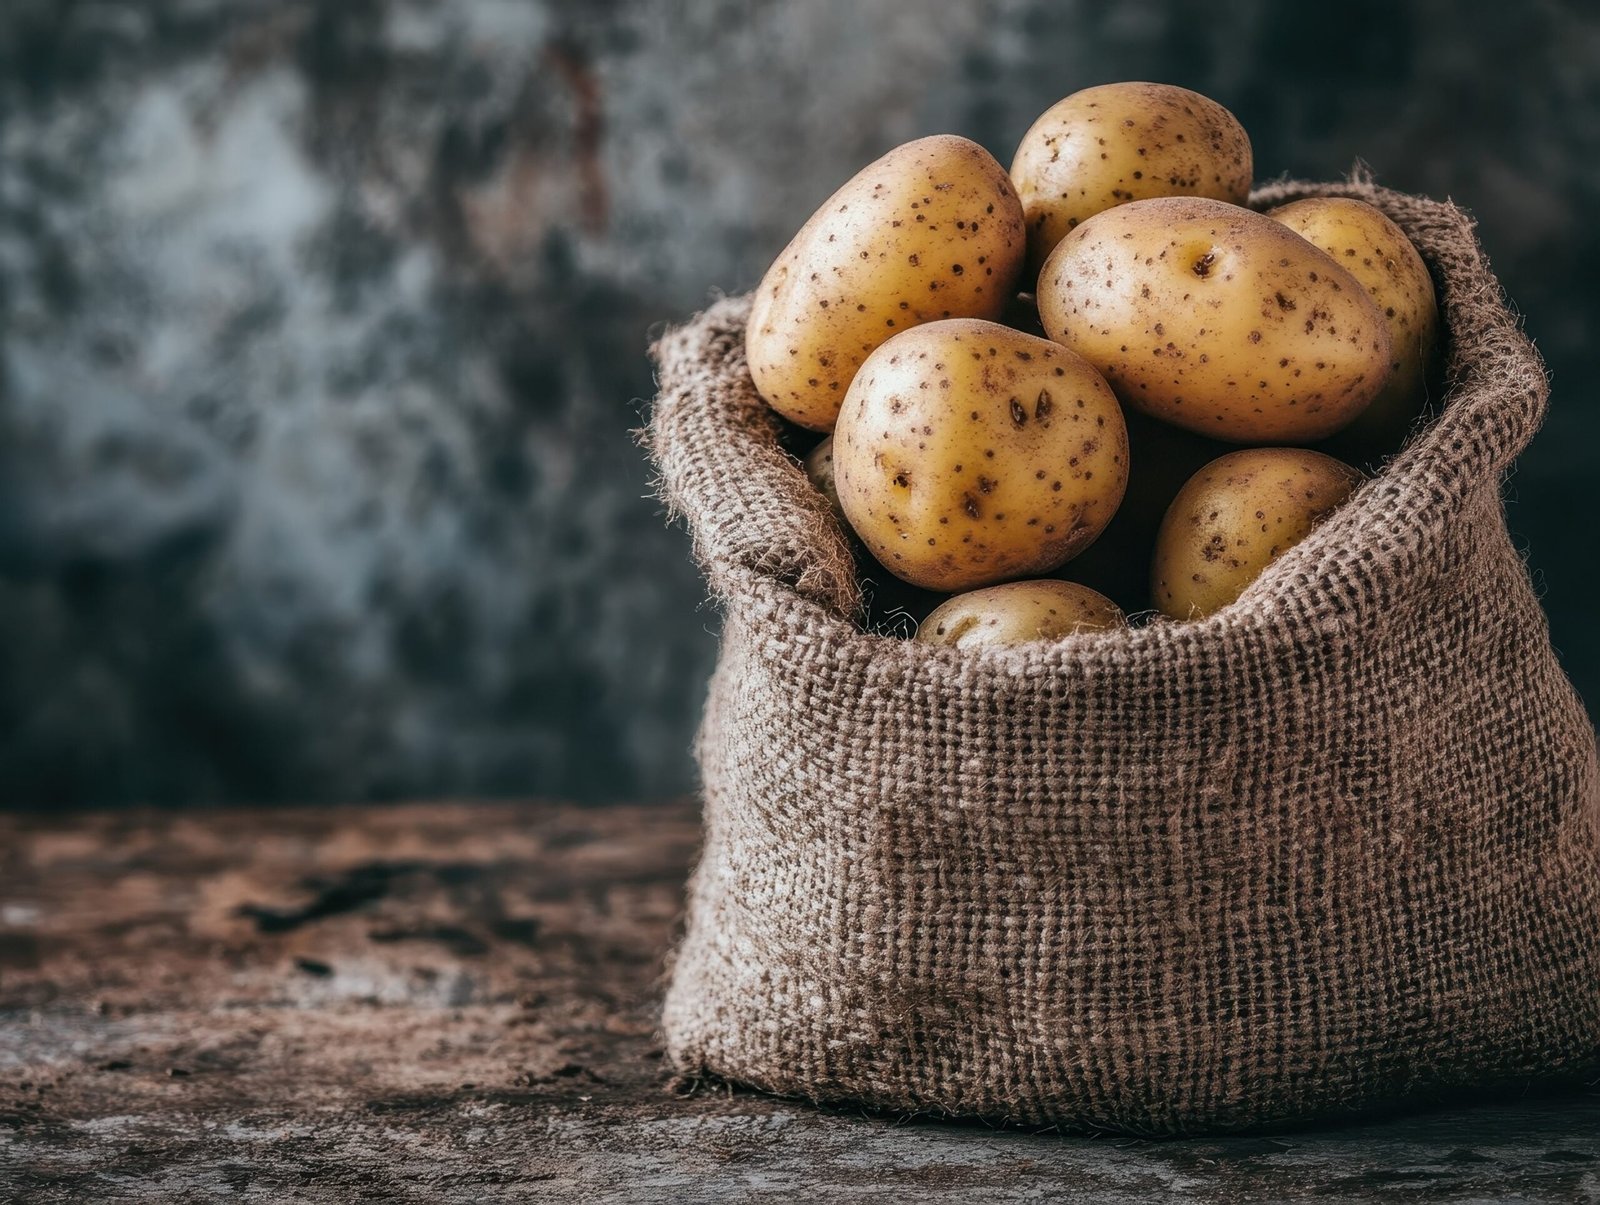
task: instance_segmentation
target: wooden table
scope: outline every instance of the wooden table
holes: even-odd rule
[[[1600,1200],[1600,1091],[1474,1107],[1338,1130],[1168,1143],[1067,1137],[857,1115],[720,1089],[687,1093],[670,1085],[654,1030],[662,967],[698,834],[692,804],[581,810],[560,805],[437,805],[384,808],[0,817],[0,1201],[274,1202],[667,1201],[915,1199],[922,1203],[1070,1199],[1094,1201],[1347,1199]]]

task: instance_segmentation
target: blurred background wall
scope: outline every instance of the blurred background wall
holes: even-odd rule
[[[1565,663],[1592,707],[1600,695],[1600,643],[1593,620],[1600,426],[1592,342],[1600,312],[1600,9],[1550,0],[1348,0],[1334,7],[1259,0],[1024,0],[733,2],[726,0],[148,0],[138,3],[8,0],[0,9],[0,803],[14,805],[352,799],[495,793],[597,799],[671,795],[693,783],[687,753],[718,624],[677,532],[666,527],[629,433],[652,390],[646,332],[753,282],[790,234],[836,185],[898,141],[945,130],[977,138],[1005,162],[1035,114],[1067,92],[1110,79],[1155,79],[1194,87],[1233,107],[1254,137],[1258,174],[1340,175],[1359,155],[1385,184],[1454,198],[1477,213],[1488,250],[1553,369],[1554,414],[1511,482],[1513,527],[1527,547]]]

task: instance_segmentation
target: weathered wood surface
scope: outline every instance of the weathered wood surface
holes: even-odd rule
[[[1475,1107],[1336,1130],[1169,1144],[1077,1138],[861,1116],[726,1091],[670,1092],[654,1030],[660,975],[697,834],[690,805],[586,811],[554,806],[408,806],[404,808],[0,818],[0,1201],[325,1202],[853,1200],[914,1197],[924,1202],[1361,1199],[1600,1200],[1600,1091]]]

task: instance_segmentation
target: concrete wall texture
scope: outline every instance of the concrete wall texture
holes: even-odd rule
[[[748,288],[811,209],[859,167],[901,140],[944,130],[977,138],[1005,162],[1036,113],[1073,89],[1114,79],[1159,79],[1201,89],[1234,108],[1254,137],[1258,175],[1339,175],[1360,156],[1385,184],[1456,198],[1480,216],[1484,241],[1555,373],[1554,417],[1512,481],[1511,517],[1544,589],[1556,643],[1591,705],[1600,694],[1600,652],[1589,599],[1597,548],[1593,461],[1600,416],[1587,398],[1600,250],[1600,11],[1579,4],[1352,0],[1336,7],[1197,0],[735,3],[730,0],[166,0],[156,3],[11,0],[0,14],[0,803],[12,805],[344,799],[507,794],[597,799],[666,796],[693,785],[688,752],[717,628],[681,533],[666,527],[629,433],[653,387],[644,351],[652,325],[689,316],[717,291]]]

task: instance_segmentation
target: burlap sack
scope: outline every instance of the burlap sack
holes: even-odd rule
[[[726,625],[696,752],[703,772],[706,836],[663,1016],[674,1067],[812,1099],[1145,1133],[1182,1133],[1326,1117],[1474,1088],[1590,1073],[1600,1064],[1600,794],[1593,729],[1551,650],[1545,621],[1503,519],[1500,478],[1540,425],[1548,392],[1540,361],[1505,305],[1462,211],[1361,183],[1276,185],[1256,195],[1257,205],[1312,195],[1354,195],[1382,207],[1413,239],[1434,271],[1449,332],[1446,406],[1381,473],[1219,615],[1011,650],[966,653],[864,634],[850,622],[859,597],[846,544],[751,386],[741,346],[746,301],[725,300],[657,344],[660,388],[650,435],[665,497],[686,520]]]

